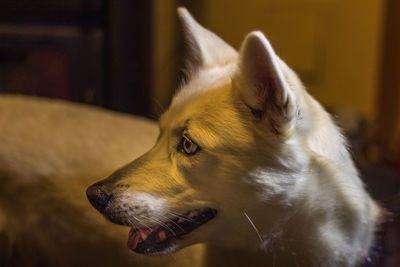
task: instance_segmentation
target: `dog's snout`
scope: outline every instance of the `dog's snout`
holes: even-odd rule
[[[90,186],[86,191],[87,196],[89,201],[95,208],[101,212],[101,211],[105,209],[107,205],[113,197],[113,193],[109,192],[107,192],[103,186],[97,184],[93,184],[95,185]]]

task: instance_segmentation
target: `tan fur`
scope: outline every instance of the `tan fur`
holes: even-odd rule
[[[0,248],[0,266],[133,266],[149,266],[153,264],[160,266],[175,261],[175,257],[156,259],[148,259],[129,252],[125,245],[128,229],[114,225],[106,220],[90,206],[85,195],[87,186],[130,160],[139,156],[155,142],[158,132],[155,122],[137,117],[72,103],[22,96],[0,95]],[[188,266],[183,254],[182,266]]]
[[[169,108],[160,118],[158,139],[155,123],[146,120],[78,105],[27,98],[4,96],[0,97],[0,184],[0,229],[6,249],[0,255],[7,264],[24,266],[44,263],[61,266],[84,265],[120,266],[128,264],[191,266],[355,266],[365,261],[372,245],[381,210],[365,191],[347,149],[344,139],[326,112],[306,91],[294,72],[277,56],[262,32],[252,32],[245,39],[239,53],[214,34],[200,26],[182,7],[179,12],[194,56],[190,79],[176,95]],[[210,207],[219,211],[215,218],[174,242],[166,250],[159,253],[169,255],[161,257],[145,257],[129,253],[125,247],[128,228],[110,224],[85,201],[84,188],[97,179],[110,174],[108,178],[90,187],[112,193],[112,200],[100,211],[109,219],[137,228],[155,226],[193,209]],[[187,155],[178,147],[186,134],[201,148],[197,154]]]
[[[262,32],[250,32],[244,40],[240,51],[236,52],[220,38],[197,23],[185,9],[181,8],[178,12],[183,23],[196,60],[190,65],[192,69],[190,79],[175,96],[169,108],[160,118],[160,134],[154,147],[138,159],[118,170],[108,178],[89,187],[89,198],[92,202],[100,196],[108,195],[112,197],[110,201],[97,207],[109,220],[138,229],[145,227],[158,227],[188,211],[206,208],[215,208],[218,212],[215,218],[186,235],[175,240],[162,250],[154,252],[148,246],[146,251],[139,252],[154,255],[173,253],[196,243],[208,242],[204,263],[209,266],[218,266],[223,264],[240,266],[246,264],[253,266],[275,265],[280,266],[356,266],[365,261],[374,241],[374,235],[381,211],[365,190],[347,150],[345,140],[325,110],[306,91],[294,72],[278,57]],[[192,155],[182,150],[181,143],[189,137],[198,149]]]

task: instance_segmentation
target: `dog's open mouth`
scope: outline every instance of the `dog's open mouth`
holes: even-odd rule
[[[215,217],[217,213],[216,209],[208,208],[203,209],[199,209],[188,212],[183,216],[178,217],[162,224],[153,226],[148,228],[136,229],[138,228],[132,228],[129,234],[128,242],[127,244],[128,248],[138,253],[147,254],[155,254],[161,252],[169,247],[176,242],[177,239],[182,239],[182,236],[186,235]]]

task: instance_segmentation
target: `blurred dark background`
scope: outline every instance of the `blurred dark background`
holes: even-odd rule
[[[41,0],[1,0],[0,5],[0,90],[4,92],[20,93],[59,98],[88,103],[131,113],[147,114],[149,105],[151,32],[150,25],[151,1],[134,1],[72,0],[63,1]]]
[[[259,29],[265,32],[279,54],[300,76],[308,89],[334,116],[349,138],[354,157],[369,191],[391,214],[382,229],[376,255],[370,266],[400,266],[400,225],[399,221],[400,195],[400,2],[396,0],[341,1],[337,0],[256,0],[247,2],[222,0],[214,1],[156,0],[150,1],[112,0],[0,0],[0,92],[25,94],[56,98],[96,105],[115,110],[155,118],[166,108],[173,93],[180,83],[184,48],[176,15],[176,6],[185,5],[202,24],[214,31],[237,49],[246,32]]]

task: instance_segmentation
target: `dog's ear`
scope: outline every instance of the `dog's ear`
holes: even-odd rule
[[[220,38],[217,35],[201,26],[184,7],[178,7],[178,15],[183,25],[185,39],[188,44],[189,52],[188,66],[187,67],[192,70],[202,67],[206,68],[225,65],[225,64],[236,61],[237,55],[237,51]]]
[[[279,134],[285,128],[294,116],[295,102],[294,96],[283,74],[281,67],[282,62],[275,53],[269,42],[261,32],[256,31],[248,34],[243,43],[240,51],[238,69],[233,79],[234,86],[237,87],[243,100],[257,118],[261,120],[267,119],[274,131]]]

